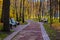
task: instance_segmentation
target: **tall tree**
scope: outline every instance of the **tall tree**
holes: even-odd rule
[[[52,16],[53,13],[53,7],[52,9],[53,5],[53,0],[50,0],[50,26],[52,26],[51,23],[52,25],[53,17],[52,19],[53,15]]]
[[[41,17],[43,17],[44,11],[44,5],[42,1],[41,2]]]
[[[22,0],[20,0],[20,16],[19,14],[20,19],[19,19],[21,22],[21,12],[22,4]]]
[[[4,31],[9,32],[10,31],[9,26],[9,17],[10,5],[10,0],[3,0],[3,5],[2,9],[3,21],[3,29]]]
[[[60,0],[58,0],[58,6],[59,18],[59,23],[60,21],[60,7],[59,3],[60,5]]]
[[[18,18],[17,6],[17,0],[15,0],[15,4],[16,16],[16,20],[19,21]]]
[[[0,20],[3,24],[3,14],[1,14],[1,20]],[[1,5],[2,1],[0,1],[0,8],[2,8],[2,3]]]
[[[41,15],[41,2],[40,0],[39,10],[39,14],[38,19],[39,17],[39,21],[40,23]]]
[[[53,5],[54,3],[55,15],[56,16],[53,16],[59,18],[57,17],[58,15],[58,9],[57,11],[58,7],[58,0],[54,0]]]
[[[22,8],[22,21],[24,24],[24,4],[25,0],[22,0],[22,5],[23,3]]]

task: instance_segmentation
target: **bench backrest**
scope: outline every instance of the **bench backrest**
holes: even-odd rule
[[[11,24],[15,24],[16,20],[15,22],[14,18],[10,18],[12,19],[9,19],[9,23]]]

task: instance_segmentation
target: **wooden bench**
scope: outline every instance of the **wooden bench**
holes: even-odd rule
[[[14,18],[10,18],[12,19],[9,19],[10,28],[12,28],[13,25],[15,27],[20,24],[19,22],[14,20]]]

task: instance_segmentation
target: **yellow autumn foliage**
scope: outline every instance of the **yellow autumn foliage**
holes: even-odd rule
[[[53,22],[52,27],[58,30],[60,30],[60,23],[54,23]]]

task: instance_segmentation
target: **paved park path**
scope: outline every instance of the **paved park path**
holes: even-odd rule
[[[23,28],[21,31],[21,27],[17,27],[15,30],[15,31],[20,30],[11,40],[50,40],[43,26],[43,23],[39,22],[35,22],[30,20],[26,21],[30,24],[29,25],[24,27]],[[9,40],[10,40],[9,37],[8,38]],[[10,37],[11,37],[11,36],[10,35]],[[6,38],[6,39],[7,39],[7,38]]]
[[[35,22],[31,22],[30,25],[29,25],[17,34],[12,40],[43,40],[43,39],[41,31],[40,26],[39,24]]]

